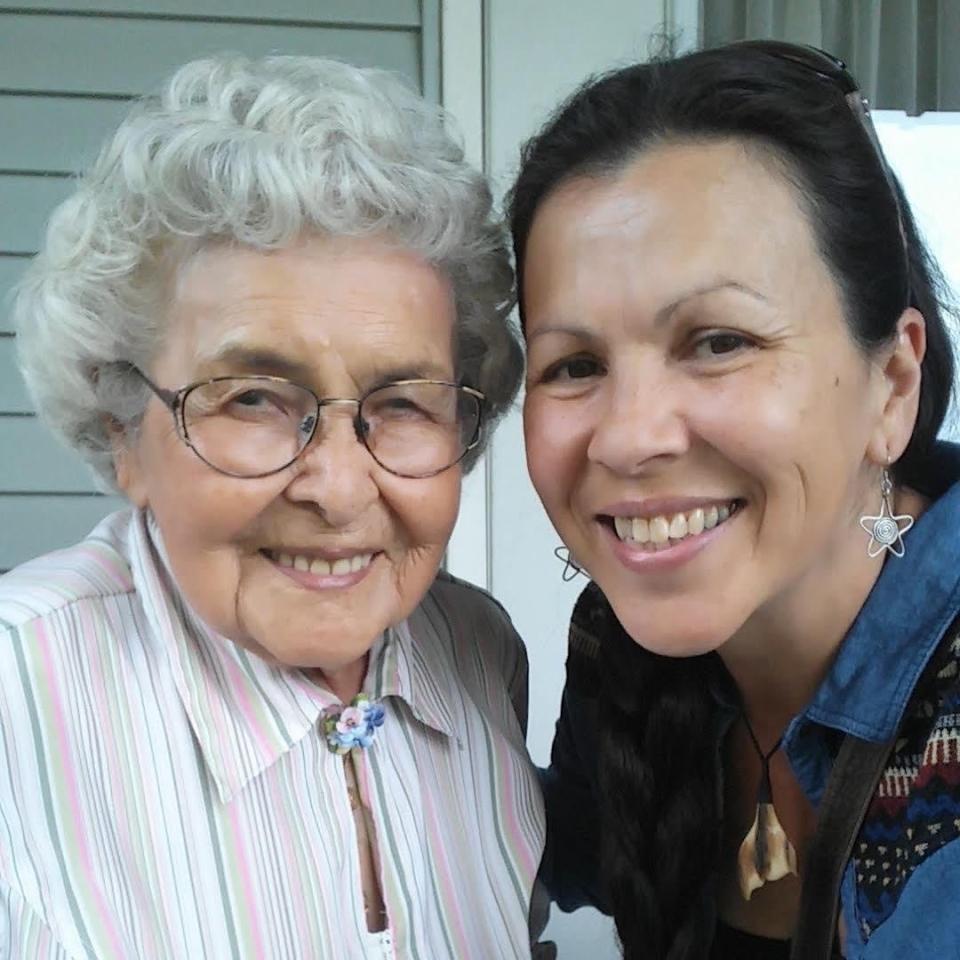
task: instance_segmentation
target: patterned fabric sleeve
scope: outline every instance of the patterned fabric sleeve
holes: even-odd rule
[[[875,793],[855,845],[853,862],[856,882],[856,912],[860,936],[865,941],[894,914],[903,891],[915,871],[946,844],[960,842],[960,635],[955,624],[927,666],[904,716],[897,743]]]
[[[56,939],[50,929],[22,898],[0,880],[0,959],[5,960],[19,960],[27,958],[31,960],[81,960],[81,958],[67,951]]]
[[[529,670],[528,658],[525,647],[508,619],[504,627],[512,641],[511,646],[515,657],[513,668],[510,672],[508,680],[508,687],[509,695],[525,738],[528,724]]]

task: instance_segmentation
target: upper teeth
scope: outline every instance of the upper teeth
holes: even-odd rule
[[[318,558],[312,558],[308,556],[284,553],[279,553],[274,555],[278,564],[285,567],[291,567],[299,571],[307,572],[320,575],[342,575],[358,571],[366,567],[371,563],[373,554],[362,554],[347,558],[338,559],[332,562]]]
[[[719,506],[712,505],[706,508],[698,508],[690,512],[656,516],[651,518],[614,516],[614,523],[617,535],[622,540],[643,543],[663,544],[670,540],[679,540],[689,535],[698,535],[706,529],[711,529],[728,518],[734,507],[734,504]]]

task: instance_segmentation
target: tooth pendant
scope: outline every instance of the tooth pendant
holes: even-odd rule
[[[749,901],[753,892],[766,883],[778,880],[790,874],[798,875],[796,851],[779,822],[772,802],[758,802],[754,823],[741,845],[738,857],[738,873],[741,892],[744,899]]]
[[[782,745],[782,736],[769,752],[763,752],[745,714],[743,719],[761,764],[761,774],[758,786],[755,818],[751,828],[742,842],[738,854],[738,875],[741,892],[745,900],[749,900],[753,892],[767,882],[776,881],[790,874],[797,875],[797,854],[778,819],[773,803],[772,783],[770,773],[770,760]]]

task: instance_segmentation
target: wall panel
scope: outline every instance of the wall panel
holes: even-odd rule
[[[27,3],[0,3],[0,380],[0,569],[80,538],[120,500],[94,495],[95,482],[79,459],[56,442],[30,411],[30,404],[15,364],[15,342],[9,310],[9,292],[39,245],[49,213],[72,189],[72,174],[87,166],[126,110],[128,98],[151,90],[181,62],[225,49],[257,56],[273,52],[331,56],[364,66],[375,66],[399,71],[428,96],[439,98],[439,0],[214,0],[35,0]]]
[[[225,49],[255,55],[271,53],[335,56],[363,66],[381,66],[404,73],[415,83],[420,77],[419,34],[409,31],[341,28],[231,22],[94,17],[0,14],[0,89],[43,92],[68,91],[72,94],[129,96],[154,88],[174,67],[188,60]]]

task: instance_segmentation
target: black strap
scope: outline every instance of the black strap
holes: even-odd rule
[[[841,880],[862,823],[895,741],[875,743],[847,735],[842,743],[828,780],[818,812],[818,825],[805,857],[799,917],[790,955],[792,960],[829,960],[833,955]]]

